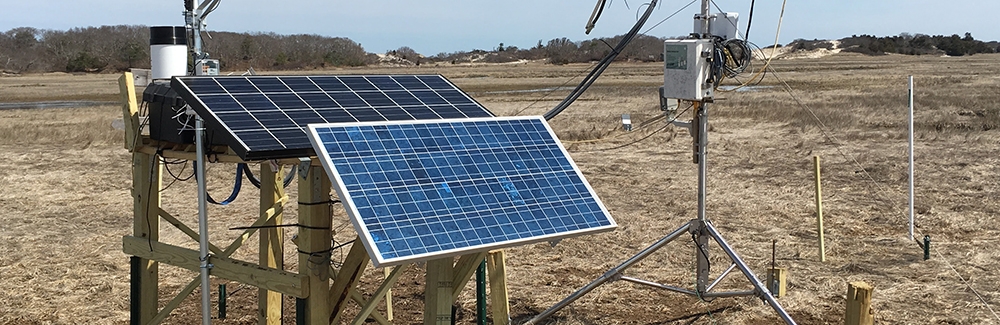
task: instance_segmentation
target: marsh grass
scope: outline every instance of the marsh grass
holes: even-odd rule
[[[994,324],[994,317],[955,275],[957,270],[995,309],[1000,292],[997,215],[1000,211],[1000,131],[998,121],[1000,54],[961,58],[887,56],[870,57],[848,54],[815,59],[775,60],[774,67],[808,111],[780,88],[728,93],[710,107],[709,187],[708,206],[711,219],[754,271],[763,270],[771,261],[771,240],[778,240],[777,264],[790,270],[790,291],[780,301],[800,324],[842,324],[845,283],[862,280],[875,285],[874,306],[878,323]],[[131,233],[131,157],[121,146],[122,131],[110,129],[110,121],[120,117],[117,106],[70,109],[0,111],[0,210],[0,248],[0,323],[79,324],[121,324],[128,320],[128,258],[120,252],[121,236]],[[655,90],[662,81],[660,64],[615,64],[579,101],[549,122],[619,225],[614,232],[563,240],[557,245],[531,245],[507,249],[507,281],[514,319],[526,319],[555,303],[695,216],[696,179],[688,131],[664,125],[661,119],[628,134],[620,130],[620,113],[630,113],[635,124],[660,114]],[[689,323],[772,324],[780,322],[769,308],[753,298],[720,298],[710,303],[614,281],[597,289],[558,314],[550,324],[659,324],[671,319]],[[293,73],[442,73],[498,115],[540,115],[559,102],[567,92],[495,92],[558,87],[590,65],[527,65],[507,65],[337,69]],[[1,101],[117,95],[116,75],[50,75],[0,78]],[[906,234],[906,75],[917,78],[917,232],[934,236],[935,254],[928,262]],[[686,241],[675,241],[627,273],[686,288],[692,281],[693,247]],[[252,223],[258,211],[256,191],[246,184],[236,205],[210,208],[210,225],[216,244],[238,235],[227,228]],[[420,266],[410,268],[393,289],[396,321],[406,325],[422,320],[424,271]],[[818,262],[813,205],[812,156],[822,156],[827,262]],[[195,184],[178,181],[163,192],[164,209],[192,225],[196,219]],[[231,282],[230,318],[219,324],[254,324],[256,316],[256,289]],[[195,273],[161,266],[161,303],[166,303]],[[231,189],[233,165],[210,163],[209,192],[221,197]],[[333,208],[334,240],[341,244],[356,237],[343,209]],[[198,299],[188,299],[166,321],[172,324],[197,324]],[[462,324],[471,324],[475,298],[471,283],[458,298]],[[370,269],[362,275],[360,292],[371,293],[379,284],[383,271]],[[194,243],[164,223],[160,239],[190,248]],[[285,242],[285,267],[298,269],[294,244]],[[254,261],[255,237],[235,257]],[[735,275],[721,285],[746,290],[743,279]],[[294,323],[294,300],[288,297],[284,322]],[[712,245],[712,265],[728,265],[721,252]],[[296,205],[286,205],[284,223],[295,223]],[[170,165],[175,174],[189,175],[191,166]],[[343,262],[345,248],[333,253],[333,263]],[[293,184],[289,190],[293,203],[297,192]],[[765,85],[781,85],[766,78]]]

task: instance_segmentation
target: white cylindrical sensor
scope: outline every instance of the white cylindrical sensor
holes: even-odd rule
[[[151,76],[154,79],[165,79],[174,76],[184,76],[188,74],[187,66],[188,60],[187,40],[185,27],[179,26],[154,26],[150,28],[150,42]]]

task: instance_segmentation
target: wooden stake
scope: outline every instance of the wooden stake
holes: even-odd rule
[[[278,228],[266,228],[259,230],[259,262],[261,266],[278,269],[283,269],[283,232]],[[270,163],[261,163],[260,179],[261,183],[260,205],[262,212],[279,200],[284,197],[284,190],[282,185],[283,173],[280,166],[274,171]],[[258,305],[258,323],[262,325],[280,325],[282,317],[282,297],[281,293],[259,288]],[[283,221],[280,212],[263,225],[280,225]]]
[[[848,283],[847,302],[845,320],[845,325],[874,325],[874,314],[871,308],[871,299],[873,291],[873,287],[866,283],[861,281]]]
[[[822,203],[821,174],[820,157],[818,156],[814,156],[815,175],[815,191],[816,213],[818,232],[820,261],[825,263],[825,245],[823,219]]]
[[[299,249],[298,262],[299,274],[309,276],[309,295],[305,298],[304,317],[306,325],[328,325],[330,313],[329,306],[330,275],[329,266],[332,233],[331,228],[331,220],[330,194],[331,184],[322,167],[310,166],[305,177],[298,178],[299,204],[298,223],[303,226],[299,230],[298,245]]]

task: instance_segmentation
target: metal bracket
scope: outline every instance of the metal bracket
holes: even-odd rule
[[[299,176],[304,179],[308,177],[309,169],[309,168],[311,164],[311,158],[301,157],[299,159],[298,172]]]

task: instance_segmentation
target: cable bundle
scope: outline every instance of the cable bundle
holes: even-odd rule
[[[649,4],[647,9],[633,27],[612,50],[607,56],[603,58],[576,88],[558,105],[543,115],[546,120],[550,120],[563,111],[584,93],[610,65],[615,59],[638,34],[640,29],[649,18],[656,6],[658,0],[652,0]]]

